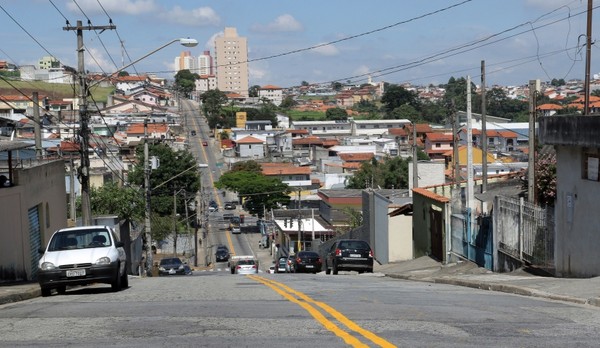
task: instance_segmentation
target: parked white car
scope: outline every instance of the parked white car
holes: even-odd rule
[[[46,249],[40,249],[40,253],[43,253],[39,261],[38,280],[41,288],[42,296],[50,296],[53,288],[60,294],[64,293],[68,285],[83,285],[93,283],[106,283],[111,285],[113,291],[118,291],[128,287],[128,276],[126,270],[126,254],[122,243],[113,229],[107,226],[86,226],[80,227],[67,228],[56,231],[52,236]]]

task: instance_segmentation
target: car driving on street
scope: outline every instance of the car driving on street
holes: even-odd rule
[[[326,274],[333,273],[335,276],[340,270],[347,271],[356,271],[360,273],[367,272],[373,272],[373,254],[369,244],[366,241],[354,239],[339,239],[332,245],[327,254],[325,268]]]
[[[124,246],[113,229],[107,226],[82,226],[57,230],[51,237],[46,249],[40,248],[39,252],[43,254],[39,261],[38,281],[41,289],[42,296],[50,296],[52,289],[56,289],[60,295],[65,292],[67,286],[76,285],[84,285],[94,283],[106,283],[111,285],[113,291],[118,291],[128,287],[128,276],[126,270],[126,257]]]
[[[189,267],[186,268],[185,265],[180,258],[176,257],[170,258],[164,258],[160,260],[159,267],[159,276],[174,275],[184,275],[190,273]]]
[[[294,260],[294,266],[293,268],[296,273],[317,273],[321,271],[322,262],[319,254],[315,252],[311,251],[299,251]]]

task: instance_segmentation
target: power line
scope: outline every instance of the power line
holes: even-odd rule
[[[56,59],[54,55],[47,50],[38,40],[34,37],[11,15],[0,5],[0,9],[12,20],[16,24],[35,42],[47,53],[51,56]]]

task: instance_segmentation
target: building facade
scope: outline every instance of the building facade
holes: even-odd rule
[[[197,68],[198,68],[197,73],[202,76],[203,75],[212,75],[214,74],[213,69],[213,59],[210,53],[210,51],[204,51],[203,54],[198,57],[198,61]]]
[[[247,38],[238,36],[236,28],[230,27],[226,27],[224,31],[224,35],[220,36],[215,39],[215,54],[217,85],[219,90],[226,92],[232,92],[237,93],[246,98],[249,96],[248,59]]]
[[[181,56],[176,57],[174,63],[176,72],[177,71],[186,70],[186,69],[191,71],[193,73],[197,73],[198,68],[196,64],[196,59],[192,56],[190,51],[182,51],[180,55]]]

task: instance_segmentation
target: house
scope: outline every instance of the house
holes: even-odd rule
[[[281,105],[283,98],[282,88],[277,86],[271,85],[266,85],[261,87],[258,91],[258,96],[260,100],[265,99],[270,101],[277,106]]]
[[[443,154],[452,149],[453,147],[454,137],[452,132],[432,132],[430,133],[426,133],[425,138],[425,151],[431,159],[444,159]]]
[[[352,131],[353,127],[350,121],[339,120],[335,121],[292,121],[291,128],[297,130],[308,130],[311,135],[324,137],[348,136],[352,135]]]
[[[389,119],[391,120],[352,120],[352,135],[357,136],[382,136],[380,135],[388,134],[390,129],[402,129],[407,125],[411,123],[411,121],[407,119],[403,119],[395,120]]]
[[[165,123],[148,123],[146,127],[143,123],[133,123],[128,126],[126,131],[127,137],[126,142],[128,146],[135,146],[139,144],[143,141],[145,137],[149,139],[158,139],[163,140],[168,139],[172,139],[173,135],[171,133],[170,129],[170,125]]]
[[[508,130],[486,129],[487,149],[490,151],[511,152],[516,150],[517,146],[518,133]],[[483,134],[481,129],[472,129],[472,141],[474,146],[482,148]],[[461,144],[467,144],[467,132],[466,128],[461,128],[459,131],[459,140]]]
[[[33,145],[10,141],[0,141],[0,160],[1,166],[0,174],[8,179],[8,183],[0,187],[0,219],[2,226],[0,233],[0,282],[31,281],[36,279],[39,256],[38,249],[46,244],[54,231],[67,226],[67,214],[65,176],[65,168],[63,160],[28,161],[17,160],[19,151]]]
[[[165,113],[167,110],[167,108],[159,106],[155,104],[150,104],[137,100],[133,100],[120,97],[114,95],[113,100],[114,104],[103,109],[102,112],[104,114],[142,114],[161,113]]]
[[[600,117],[596,116],[568,115],[556,115],[551,117],[542,117],[538,119],[539,125],[539,139],[542,144],[552,145],[556,152],[556,200],[554,204],[554,224],[555,228],[554,239],[554,263],[557,276],[568,277],[595,277],[600,275],[600,259],[596,256],[600,248],[600,236],[597,232],[600,221],[600,216],[595,209],[600,195],[600,177],[599,172],[600,164]]]
[[[296,166],[291,163],[262,163],[262,174],[266,176],[275,177],[279,178],[284,183],[297,190],[300,189],[310,189],[312,185],[312,182],[310,178],[311,172],[310,167],[302,166]]]
[[[548,103],[537,106],[536,109],[540,115],[541,116],[550,116],[555,115],[558,111],[563,109],[562,105],[550,103]]]
[[[252,136],[247,136],[235,141],[236,145],[236,153],[238,153],[240,158],[244,158],[261,159],[265,157],[265,141]]]

